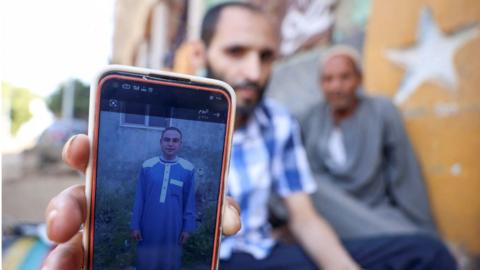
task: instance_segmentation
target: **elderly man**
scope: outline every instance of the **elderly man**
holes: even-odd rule
[[[301,144],[297,125],[286,111],[276,103],[262,97],[268,81],[277,52],[278,38],[276,29],[266,14],[256,6],[242,2],[228,2],[210,9],[206,14],[202,28],[202,38],[205,45],[205,57],[209,76],[223,80],[232,85],[237,95],[237,111],[230,172],[228,179],[229,194],[240,203],[242,228],[237,235],[223,239],[220,251],[221,269],[361,269],[454,269],[455,265],[450,255],[438,241],[427,237],[391,237],[360,240],[342,243],[328,224],[316,212],[309,196],[316,188],[308,166],[304,150]],[[290,214],[289,225],[299,244],[282,244],[273,239],[267,219],[267,200],[272,193],[280,195]],[[74,228],[79,225],[80,215],[67,227],[55,227],[58,223],[67,221],[62,214],[55,214],[48,220],[50,237],[64,241],[73,235]],[[78,203],[68,209],[78,213],[85,201],[83,196],[72,197],[64,194],[49,206],[48,214],[54,213],[69,198]],[[67,253],[63,245],[59,251],[52,253],[46,264],[58,267],[61,256]],[[72,260],[62,259],[71,265],[70,269],[79,268],[81,264]],[[78,240],[66,247],[77,247],[76,257],[81,250]],[[224,222],[229,223],[236,218],[233,214],[224,218]],[[73,160],[67,155],[66,160],[72,164]],[[70,144],[65,153],[73,150]]]
[[[196,213],[195,204],[195,197],[194,166],[189,161],[177,156],[182,144],[182,132],[176,127],[166,127],[161,134],[160,143],[161,155],[149,159],[143,162],[137,184],[131,224],[133,238],[138,242],[136,253],[136,266],[138,270],[147,269],[181,269],[181,247],[196,227],[195,218]],[[157,256],[162,253],[166,256]]]
[[[322,187],[314,197],[315,205],[342,237],[357,237],[377,235],[424,232],[435,233],[435,227],[430,210],[428,198],[420,168],[404,127],[401,116],[395,106],[387,98],[367,96],[361,89],[362,73],[358,54],[354,49],[344,46],[337,46],[327,51],[323,58],[319,80],[325,99],[309,111],[302,124],[305,143],[310,163],[318,183]]]

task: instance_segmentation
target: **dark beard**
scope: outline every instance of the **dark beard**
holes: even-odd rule
[[[248,81],[243,81],[235,85],[230,85],[235,91],[239,88],[246,87],[252,88],[259,93],[259,97],[257,102],[255,102],[248,104],[241,105],[236,104],[236,113],[237,117],[245,118],[249,118],[256,108],[258,104],[262,102],[267,84],[263,86],[261,86],[254,82]],[[215,73],[207,63],[206,68],[206,76],[209,78],[225,81],[222,77]]]

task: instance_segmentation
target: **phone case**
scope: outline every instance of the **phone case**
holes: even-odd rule
[[[116,65],[109,65],[98,72],[91,85],[90,91],[88,135],[90,142],[90,156],[88,165],[86,171],[86,189],[85,189],[87,204],[87,219],[84,227],[83,244],[85,252],[84,261],[84,269],[90,269],[90,251],[94,244],[89,242],[92,231],[90,230],[91,214],[92,187],[93,167],[96,163],[97,140],[96,135],[99,112],[99,101],[100,95],[98,87],[104,75],[113,71],[133,73],[143,75],[153,74],[172,78],[187,79],[191,81],[207,85],[218,86],[226,90],[230,98],[230,114],[228,120],[228,125],[226,128],[225,153],[223,163],[225,167],[221,179],[222,182],[221,187],[222,196],[220,204],[218,207],[222,207],[217,219],[217,223],[219,227],[218,233],[215,237],[214,249],[216,252],[216,265],[218,269],[218,249],[217,242],[220,243],[219,238],[222,233],[222,222],[221,218],[223,214],[224,203],[226,194],[226,180],[228,173],[230,160],[231,144],[234,126],[236,97],[233,88],[226,83],[218,80],[170,72],[128,66]]]

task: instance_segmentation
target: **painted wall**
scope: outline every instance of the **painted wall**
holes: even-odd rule
[[[376,0],[373,4],[368,25],[364,54],[366,89],[379,89],[370,92],[391,96],[404,113],[408,130],[423,165],[435,215],[441,231],[446,238],[462,244],[475,253],[480,255],[480,170],[478,154],[480,150],[480,2],[476,0],[429,0],[383,1]]]

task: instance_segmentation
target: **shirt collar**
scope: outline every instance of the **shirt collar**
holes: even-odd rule
[[[178,160],[178,156],[173,160],[168,160],[164,159],[163,155],[160,155],[159,158],[161,162],[166,163],[176,163]]]
[[[234,143],[242,142],[245,139],[251,136],[256,136],[251,134],[253,128],[256,126],[260,127],[261,131],[269,127],[271,122],[270,117],[270,112],[267,107],[263,99],[257,106],[252,114],[246,123],[235,132],[233,140]]]
[[[254,112],[254,118],[262,128],[267,128],[270,124],[270,120],[271,116],[269,111],[265,103],[265,100],[262,100],[258,105],[255,111]]]

